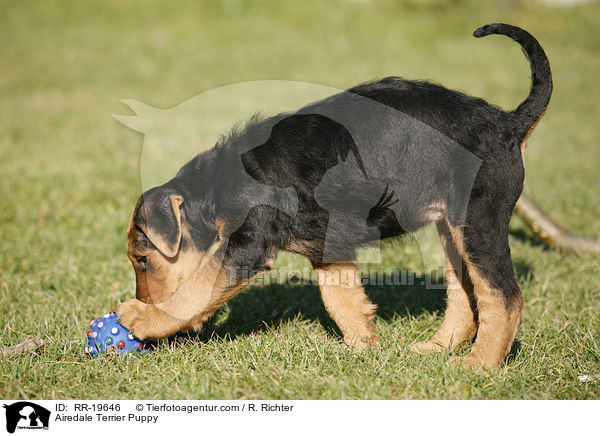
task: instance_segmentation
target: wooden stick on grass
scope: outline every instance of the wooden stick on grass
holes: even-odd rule
[[[547,214],[542,209],[532,198],[523,193],[517,203],[515,210],[516,215],[520,217],[537,235],[541,237],[546,244],[553,248],[562,248],[577,252],[589,251],[600,252],[600,238],[590,238],[578,235],[571,232],[556,222]]]
[[[34,350],[44,345],[45,343],[41,337],[35,337],[24,342],[13,346],[6,347],[0,350],[0,359],[4,359],[6,357]]]

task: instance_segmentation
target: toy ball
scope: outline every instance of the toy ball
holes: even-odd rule
[[[90,323],[91,330],[87,333],[88,344],[83,351],[86,353],[95,356],[105,353],[113,353],[117,352],[122,354],[129,353],[138,353],[144,350],[144,343],[132,335],[130,331],[119,323],[115,312],[110,312]]]

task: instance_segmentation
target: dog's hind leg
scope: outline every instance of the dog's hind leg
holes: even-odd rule
[[[443,322],[437,333],[428,341],[416,343],[411,347],[411,351],[426,354],[437,351],[453,349],[463,346],[474,337],[477,330],[477,314],[475,300],[473,292],[473,286],[467,274],[466,267],[454,243],[448,226],[445,221],[438,221],[437,227],[441,242],[445,252],[447,269],[446,273],[447,283],[447,304]]]
[[[325,308],[336,323],[344,336],[345,343],[360,350],[379,343],[373,322],[376,306],[369,300],[364,291],[356,263],[336,263],[332,264],[315,266],[315,270]]]
[[[462,231],[451,228],[453,239],[465,263],[473,288],[477,307],[478,319],[477,337],[471,351],[463,358],[454,357],[452,362],[460,364],[466,367],[481,366],[492,368],[499,366],[509,352],[522,319],[523,296],[514,274],[508,242],[508,216],[505,224],[489,225],[482,214]]]

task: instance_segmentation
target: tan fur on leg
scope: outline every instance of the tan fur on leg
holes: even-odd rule
[[[135,336],[141,339],[154,339],[163,338],[185,329],[185,321],[170,315],[165,311],[158,309],[156,305],[144,303],[136,299],[130,299],[120,304],[117,309],[117,315],[121,324],[130,329]]]
[[[227,278],[219,262],[211,258],[207,263],[196,266],[193,274],[194,280],[181,283],[178,289],[163,300],[153,304],[152,301],[144,302],[134,299],[128,300],[118,306],[117,311],[121,323],[132,331],[139,339],[155,339],[166,337],[179,331],[198,328],[197,317],[207,311],[211,302],[217,299],[227,287]]]
[[[359,350],[378,343],[378,339],[372,322],[377,305],[372,304],[364,292],[357,266],[353,263],[341,263],[339,264],[332,264],[315,268],[322,298],[326,309],[343,333],[345,342]]]
[[[467,275],[467,271],[453,242],[448,225],[444,222],[439,222],[437,227],[441,242],[445,252],[447,269],[446,273],[447,283],[447,304],[443,322],[437,333],[429,341],[417,343],[411,347],[411,351],[426,354],[447,349],[451,350],[466,345],[467,341],[473,338],[477,330],[475,304],[473,293],[473,286]],[[457,271],[461,271],[460,276]]]
[[[504,297],[499,289],[494,289],[473,264],[467,264],[469,274],[473,281],[479,316],[477,337],[474,345],[470,353],[462,359],[455,358],[452,363],[461,364],[466,367],[483,366],[494,368],[500,366],[509,352],[515,338],[522,319],[523,298],[520,293],[512,302],[510,308],[506,308]]]
[[[469,277],[473,285],[473,292],[476,301],[478,318],[478,328],[475,343],[469,354],[463,358],[454,357],[450,362],[454,364],[461,364],[466,367],[485,366],[491,368],[498,367],[504,360],[510,349],[515,338],[522,319],[523,299],[522,292],[515,296],[508,308],[501,290],[494,288],[479,270],[476,265],[471,262],[464,248],[463,234],[459,229],[449,226],[453,241],[466,266]]]
[[[204,322],[224,303],[238,293],[252,280],[263,273],[234,284],[230,280],[226,270],[217,259],[211,259],[206,263],[199,266],[192,286],[182,286],[166,300],[156,304],[144,303],[136,299],[128,300],[118,306],[117,311],[121,323],[132,331],[139,339],[156,339],[166,337],[179,331],[190,330],[199,330]]]

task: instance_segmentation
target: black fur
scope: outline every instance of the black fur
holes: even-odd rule
[[[514,112],[506,112],[479,99],[426,82],[404,80],[392,77],[363,84],[305,107],[293,114],[282,114],[263,120],[254,119],[243,129],[220,141],[214,149],[201,154],[184,166],[174,178],[160,189],[183,195],[182,219],[191,232],[194,246],[204,251],[216,236],[215,220],[220,219],[227,223],[228,246],[224,258],[225,265],[253,271],[263,270],[280,249],[303,253],[316,265],[336,261],[352,260],[357,246],[379,237],[391,237],[415,230],[433,220],[438,210],[442,210],[451,225],[463,229],[468,255],[495,287],[503,290],[508,305],[519,290],[513,273],[508,242],[508,223],[515,204],[523,188],[524,172],[520,146],[547,106],[552,90],[550,67],[542,48],[530,34],[519,28],[503,24],[492,24],[475,30],[474,37],[503,33],[521,44],[531,63],[532,83],[530,95]]]

